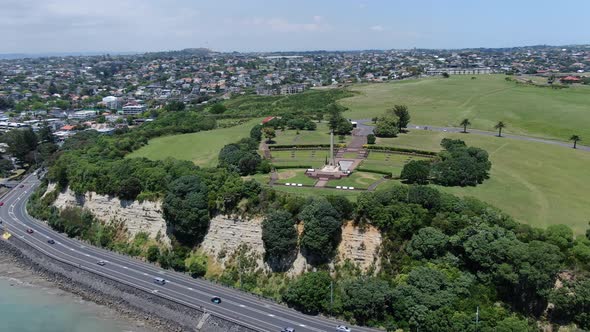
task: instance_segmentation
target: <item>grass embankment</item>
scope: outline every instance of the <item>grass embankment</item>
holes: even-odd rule
[[[541,227],[546,227],[553,224],[567,224],[578,234],[582,234],[588,227],[590,208],[588,201],[588,192],[590,192],[590,172],[586,171],[590,160],[590,153],[547,144],[468,134],[441,133],[417,130],[393,139],[379,139],[379,144],[436,151],[441,149],[440,144],[441,139],[446,137],[464,140],[468,145],[482,148],[489,152],[492,163],[491,177],[482,184],[475,187],[437,187],[443,191],[462,196],[472,196],[495,206],[522,222]]]
[[[590,120],[588,108],[590,104],[590,87],[573,87],[565,89],[553,89],[546,87],[529,86],[506,81],[504,75],[477,75],[475,80],[470,76],[452,75],[449,79],[437,78],[404,81],[384,84],[366,84],[353,86],[351,90],[361,92],[355,96],[339,100],[341,104],[351,109],[344,115],[349,118],[360,119],[383,115],[384,111],[396,104],[406,104],[409,108],[413,123],[417,124],[459,127],[460,120],[469,117],[473,128],[494,131],[494,125],[499,121],[503,121],[508,125],[504,132],[567,140],[573,133],[590,139],[590,128],[586,125]]]
[[[249,133],[252,127],[259,123],[262,119],[254,119],[240,125],[228,128],[218,129],[188,134],[176,135],[161,137],[150,140],[146,146],[128,155],[127,158],[144,157],[154,160],[162,160],[168,158],[173,158],[192,161],[197,165],[205,167],[213,167],[217,165],[219,152],[224,145],[238,141],[242,138],[249,137]]]

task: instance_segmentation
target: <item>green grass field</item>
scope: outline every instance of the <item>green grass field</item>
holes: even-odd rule
[[[287,130],[283,131],[279,130],[276,131],[277,136],[273,140],[277,145],[296,144],[330,144],[330,132],[327,123],[323,122],[317,124],[317,129],[313,131],[307,131],[303,130],[299,131],[299,135],[297,135],[297,130]],[[345,136],[344,141],[340,141],[338,136],[335,136],[335,143],[347,143],[351,141],[351,136]]]
[[[182,160],[191,160],[197,165],[207,167],[213,167],[217,165],[218,161],[217,157],[219,152],[224,145],[235,142],[242,138],[249,137],[249,132],[254,125],[260,123],[261,119],[254,119],[238,126],[195,133],[160,137],[150,140],[146,146],[128,155],[127,158],[144,157],[155,160],[162,160],[170,157]]]
[[[286,151],[271,151],[272,157],[272,163],[276,166],[310,166],[314,168],[318,168],[324,165],[327,156],[329,156],[329,150],[290,150]]]
[[[587,170],[587,166],[590,162],[590,153],[547,144],[468,134],[441,133],[417,130],[393,139],[381,139],[379,144],[390,144],[400,147],[413,148],[436,151],[440,149],[440,140],[445,137],[463,139],[469,145],[480,147],[489,152],[492,163],[491,178],[476,187],[439,187],[441,190],[461,196],[473,196],[497,207],[522,222],[541,227],[562,223],[571,226],[578,235],[587,229],[590,218],[590,206],[588,200],[590,189],[590,174]]]
[[[374,170],[387,172],[391,172],[394,177],[399,176],[405,164],[413,160],[429,160],[425,157],[408,155],[392,153],[388,153],[371,151],[366,159],[362,162],[361,167],[364,168]]]
[[[312,186],[318,181],[305,175],[305,169],[282,169],[277,171],[279,178],[276,183],[281,184],[290,183],[294,183]]]
[[[337,180],[330,180],[327,185],[330,187],[342,186],[353,187],[357,189],[366,189],[372,184],[382,178],[382,175],[373,173],[357,171],[359,172],[354,172],[347,177]]]
[[[359,92],[356,96],[342,99],[338,102],[350,109],[344,116],[355,119],[364,119],[382,115],[384,111],[396,104],[406,104],[409,108],[412,123],[425,125],[458,126],[462,119],[469,118],[473,128],[494,131],[494,125],[501,120],[507,124],[506,133],[522,134],[566,140],[574,133],[590,140],[590,127],[586,125],[590,120],[590,88],[586,87],[562,89],[556,89],[519,85],[513,82],[507,82],[504,75],[478,75],[474,81],[470,76],[453,75],[450,79],[436,78],[403,81],[384,84],[365,84],[353,86],[351,90]]]

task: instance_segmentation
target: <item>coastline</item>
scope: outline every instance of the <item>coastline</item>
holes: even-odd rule
[[[136,315],[132,315],[94,302],[84,298],[77,294],[69,292],[58,285],[20,263],[16,258],[9,255],[0,255],[0,281],[3,281],[13,287],[25,290],[33,290],[37,291],[43,295],[54,297],[67,303],[74,304],[84,311],[91,313],[99,320],[111,322],[116,325],[121,327],[121,331],[146,332],[152,332],[165,331],[154,326],[150,326],[149,322]]]

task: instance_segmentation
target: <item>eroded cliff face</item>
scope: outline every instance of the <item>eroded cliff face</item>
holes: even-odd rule
[[[222,216],[217,216],[211,220],[209,231],[201,246],[202,250],[223,266],[229,257],[242,246],[247,246],[252,254],[257,257],[258,268],[268,269],[263,259],[264,255],[264,247],[262,239],[261,218],[250,219],[230,218]],[[338,249],[338,259],[336,264],[342,264],[347,261],[356,265],[364,271],[367,271],[374,267],[377,271],[380,265],[379,252],[382,240],[380,233],[376,228],[370,226],[363,229],[356,228],[350,221],[343,226],[342,233],[342,240]],[[299,252],[291,267],[287,272],[288,275],[298,275],[312,268]],[[304,225],[299,225],[299,232],[303,230]]]
[[[68,206],[76,206],[87,209],[92,212],[95,217],[102,221],[107,223],[116,222],[122,222],[131,238],[140,232],[146,232],[152,238],[159,238],[162,243],[169,244],[170,240],[166,234],[166,224],[162,215],[161,202],[159,201],[154,202],[146,201],[142,202],[121,200],[116,197],[101,195],[91,192],[81,195],[77,195],[69,189],[60,193],[54,203],[57,208],[62,209]],[[51,191],[56,187],[49,185],[47,192]]]
[[[60,209],[70,206],[78,206],[90,210],[96,217],[105,222],[123,222],[131,238],[139,232],[147,232],[151,238],[158,238],[165,244],[169,244],[170,240],[166,234],[166,224],[162,214],[161,202],[148,202],[126,201],[113,197],[89,193],[77,195],[69,189],[58,195],[54,205]],[[242,219],[219,215],[211,219],[209,230],[201,245],[201,250],[223,267],[239,248],[246,247],[250,255],[256,256],[256,262],[259,268],[270,270],[264,260],[264,247],[262,238],[261,218]],[[338,248],[338,254],[334,264],[343,264],[348,261],[356,265],[364,271],[368,271],[372,269],[378,270],[380,265],[379,252],[382,240],[380,233],[376,228],[369,226],[361,229],[348,222],[343,225],[341,242]],[[299,252],[286,274],[294,276],[313,269]],[[300,234],[303,230],[304,225],[299,223],[298,228]],[[55,186],[50,185],[47,192],[54,190]]]

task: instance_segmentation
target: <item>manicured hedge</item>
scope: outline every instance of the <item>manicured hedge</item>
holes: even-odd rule
[[[360,166],[358,166],[355,170],[355,171],[359,171],[372,173],[381,174],[389,178],[391,178],[393,177],[392,172],[390,172],[379,170],[367,168]]]
[[[420,150],[415,149],[403,148],[387,146],[371,145],[363,145],[363,148],[370,150],[377,150],[386,151],[401,152],[417,154],[428,156],[435,156],[439,153],[436,152]]]
[[[270,145],[268,146],[270,150],[283,149],[296,149],[300,148],[305,149],[328,149],[330,148],[330,144],[315,144],[311,145],[299,144],[294,144],[290,145]],[[334,147],[337,148],[341,148],[346,147],[346,144],[335,144]]]
[[[272,166],[276,169],[288,169],[292,168],[301,169],[312,169],[315,167],[308,165],[274,165]]]

